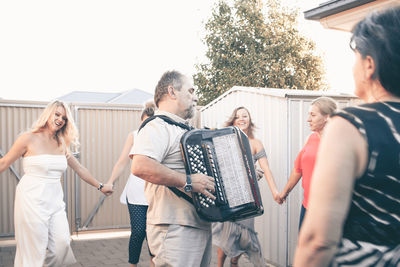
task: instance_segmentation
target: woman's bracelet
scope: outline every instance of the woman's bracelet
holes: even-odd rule
[[[101,191],[101,189],[105,186],[101,183],[99,183],[99,188],[98,186],[97,190]]]

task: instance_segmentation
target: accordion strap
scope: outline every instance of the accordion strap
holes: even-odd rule
[[[138,130],[138,132],[149,122],[157,118],[159,118],[163,120],[169,124],[175,125],[184,129],[188,131],[194,129],[194,128],[188,125],[183,123],[177,122],[169,117],[164,115],[155,115],[146,119],[140,126]],[[184,199],[192,204],[193,204],[193,202],[192,198],[187,195],[186,194],[175,187],[167,187],[179,197],[184,198]]]
[[[192,204],[193,204],[193,199],[175,187],[167,187],[178,196],[185,199],[187,201]]]
[[[149,122],[157,118],[159,118],[170,124],[175,125],[189,131],[190,130],[195,129],[189,125],[179,122],[177,122],[169,117],[165,115],[155,115],[148,118],[144,121],[143,122],[140,126],[138,130],[138,132]]]

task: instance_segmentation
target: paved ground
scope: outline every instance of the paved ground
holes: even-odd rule
[[[71,244],[77,261],[78,262],[70,267],[109,267],[113,266],[120,267],[129,267],[127,262],[128,258],[128,252],[127,252],[129,237],[128,238],[129,232],[119,232],[118,234],[112,233],[108,234],[93,234],[91,235],[83,234],[76,236],[72,236],[73,240]],[[15,254],[15,242],[4,242],[0,241],[0,267],[12,267]],[[146,246],[144,243],[138,267],[145,267],[149,266],[149,257]],[[242,267],[252,267],[252,265],[245,256],[240,257],[239,265]],[[211,266],[217,266],[216,246],[213,251]],[[224,266],[229,266],[228,258]]]

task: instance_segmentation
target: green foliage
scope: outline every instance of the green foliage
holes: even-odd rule
[[[205,25],[206,33],[204,41],[208,48],[206,55],[209,63],[196,65],[197,72],[194,76],[194,83],[198,88],[199,104],[205,105],[234,86],[240,86],[317,90],[326,89],[326,85],[323,79],[324,71],[321,58],[316,55],[314,43],[301,35],[297,29],[297,20],[298,10],[291,10],[280,5],[279,0],[266,0],[267,11],[265,15],[259,0],[234,0],[231,5],[225,0],[221,0],[213,7],[212,16]]]

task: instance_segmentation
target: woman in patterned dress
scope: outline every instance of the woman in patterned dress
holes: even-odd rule
[[[223,223],[213,223],[213,242],[218,248],[217,254],[218,258],[218,267],[222,267],[227,256],[231,258],[231,266],[237,267],[240,256],[244,253],[248,256],[250,261],[256,266],[265,266],[264,259],[262,255],[262,251],[261,246],[254,228],[254,218],[249,218],[249,219],[233,222],[228,221]],[[269,167],[267,157],[262,142],[253,136],[254,125],[251,119],[249,111],[244,107],[238,107],[233,112],[231,116],[225,124],[225,126],[237,126],[248,136],[253,157],[254,162],[258,162],[264,174],[274,199],[277,203],[282,204],[275,182]]]
[[[355,53],[353,72],[355,84],[355,92],[366,104],[346,108],[336,114],[329,123],[322,138],[312,183],[309,207],[300,233],[298,245],[295,253],[294,266],[400,266],[400,85],[399,81],[400,65],[400,5],[380,12],[373,12],[355,26],[350,44]]]

